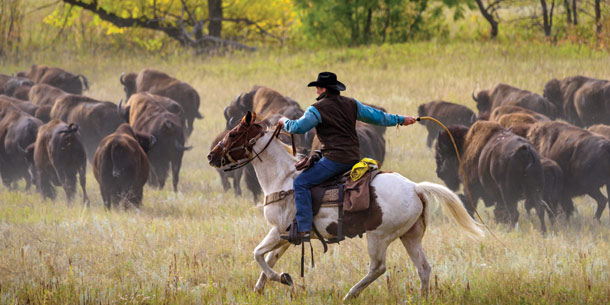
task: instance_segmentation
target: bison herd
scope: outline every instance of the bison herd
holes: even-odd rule
[[[85,174],[88,160],[92,164],[94,175],[99,185],[105,207],[109,209],[118,203],[132,204],[137,207],[141,205],[143,185],[147,182],[155,187],[162,188],[171,169],[173,191],[177,191],[183,154],[191,148],[184,144],[193,130],[193,119],[202,117],[198,110],[200,101],[198,94],[193,87],[160,71],[149,69],[120,76],[119,81],[126,93],[125,105],[99,100],[81,94],[90,87],[86,76],[68,72],[59,68],[33,64],[29,69],[14,76],[0,74],[0,175],[5,186],[15,188],[18,181],[24,178],[28,190],[33,183],[44,198],[54,199],[56,195],[55,185],[63,187],[68,201],[72,200],[76,192],[76,182],[78,176],[83,195],[83,201],[88,204]]]
[[[478,115],[461,105],[439,101],[430,102],[419,106],[419,115],[435,117],[446,123],[456,143],[457,149],[462,158],[466,178],[461,174],[457,156],[449,134],[428,121],[422,122],[428,129],[428,147],[436,138],[435,152],[437,175],[450,188],[457,191],[462,183],[468,185],[474,206],[470,205],[465,192],[461,196],[470,212],[474,212],[478,200],[482,199],[486,206],[494,206],[495,220],[515,226],[518,218],[517,202],[523,198],[527,212],[534,208],[540,220],[541,230],[546,231],[545,212],[552,222],[562,212],[569,218],[575,209],[572,198],[589,194],[597,203],[596,219],[600,219],[608,200],[599,189],[604,186],[610,192],[610,125],[610,81],[574,76],[560,80],[554,79],[545,84],[543,96],[504,84],[471,94],[478,110]]]
[[[81,95],[90,86],[86,76],[43,65],[33,65],[28,70],[12,76],[0,74],[0,175],[5,186],[15,188],[19,179],[24,179],[28,189],[33,183],[44,198],[56,198],[55,186],[62,186],[69,201],[75,196],[78,176],[84,202],[88,203],[85,173],[88,159],[91,163],[106,209],[125,201],[137,207],[141,205],[143,185],[148,182],[152,187],[163,188],[170,174],[173,190],[177,192],[183,154],[191,148],[185,144],[193,131],[194,120],[203,116],[199,113],[200,96],[192,86],[161,71],[144,69],[138,73],[123,73],[118,80],[125,92],[125,100],[117,104]],[[429,130],[426,143],[431,148],[434,144],[437,176],[456,192],[463,185],[468,185],[475,206],[470,205],[465,193],[461,195],[467,209],[473,213],[480,198],[487,206],[493,206],[497,221],[515,225],[519,217],[517,203],[524,199],[526,211],[535,210],[540,220],[541,231],[545,231],[545,213],[553,221],[560,212],[570,216],[575,209],[572,200],[575,196],[590,195],[597,203],[596,219],[600,219],[608,200],[599,189],[610,185],[610,81],[578,76],[548,81],[541,95],[505,84],[498,84],[492,88],[472,93],[478,113],[465,106],[443,101],[433,101],[419,106],[417,115],[434,117],[447,125],[463,161],[465,176],[461,174],[459,162],[449,134],[431,121],[420,121]],[[223,110],[227,128],[211,142],[212,147],[249,111],[254,111],[263,122],[271,126],[284,116],[295,120],[305,112],[296,101],[270,88],[255,85],[250,91],[242,93]],[[362,155],[384,162],[385,152],[385,128],[359,122],[356,127]],[[231,172],[218,171],[225,191],[231,188],[231,178],[236,195],[241,196],[240,180],[244,179],[256,202],[262,193],[254,168],[250,165]],[[320,144],[314,130],[294,137],[296,151],[304,157],[319,148]],[[283,133],[279,139],[289,145],[292,139]]]

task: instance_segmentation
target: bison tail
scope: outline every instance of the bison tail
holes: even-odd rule
[[[182,144],[177,140],[175,140],[175,147],[180,151],[187,151],[192,149],[194,147],[190,146],[185,146]]]
[[[195,114],[195,118],[199,119],[203,119],[203,116],[198,110]]]
[[[457,195],[444,186],[438,184],[427,182],[423,182],[415,185],[415,190],[418,195],[423,196],[426,202],[433,200],[440,202],[443,212],[452,216],[458,225],[472,238],[476,240],[482,239],[485,235],[480,224],[473,220],[464,207],[463,204]]]

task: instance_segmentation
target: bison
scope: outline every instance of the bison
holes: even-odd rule
[[[545,204],[542,197],[543,183],[543,173],[539,155],[531,143],[525,139],[507,131],[500,125],[494,122],[484,121],[478,121],[469,128],[464,126],[450,126],[450,131],[455,139],[459,153],[462,156],[466,179],[474,205],[481,197],[487,206],[496,205],[494,211],[496,220],[508,223],[514,227],[518,219],[517,203],[522,198],[535,207],[539,218],[542,232],[546,232],[544,216],[545,212]],[[460,184],[465,182],[459,172],[459,164],[457,156],[447,131],[442,131],[438,137],[435,156],[436,160],[438,177],[443,180],[450,189],[457,190]],[[472,213],[476,207],[467,205],[467,209]]]
[[[28,96],[28,100],[35,104],[39,106],[48,106],[52,107],[59,98],[64,97],[70,94],[56,87],[50,85],[44,84],[36,84],[31,89]]]
[[[89,89],[87,78],[81,74],[76,75],[56,67],[51,67],[44,65],[39,65],[33,64],[28,70],[17,73],[17,77],[26,77],[38,84],[47,84],[59,88],[68,93],[81,95],[83,91]]]
[[[233,128],[248,111],[254,111],[262,120],[266,120],[272,125],[277,123],[277,120],[283,116],[292,119],[298,119],[305,113],[296,101],[286,97],[274,90],[266,87],[254,86],[249,92],[241,94],[228,106],[224,110],[224,114],[226,121],[226,129],[229,130]],[[312,130],[302,135],[294,135],[295,143],[298,152],[307,156],[311,147],[315,131]]]
[[[5,186],[12,188],[14,182],[22,178],[26,180],[26,188],[29,189],[33,178],[29,170],[30,164],[26,148],[31,144],[35,142],[38,129],[43,123],[39,120],[22,111],[13,104],[4,100],[0,100],[0,175]]]
[[[560,204],[568,217],[573,213],[574,207],[571,198],[583,195],[588,195],[595,199],[598,205],[595,217],[600,219],[606,205],[607,200],[600,191],[601,187],[605,185],[607,190],[610,190],[610,140],[602,136],[569,124],[556,121],[552,122],[538,122],[530,128],[527,137],[537,149],[541,155],[554,161],[560,166],[564,176],[564,185],[561,196]]]
[[[185,127],[189,135],[192,133],[194,120],[204,118],[199,111],[200,101],[200,97],[196,90],[188,84],[157,70],[149,69],[144,69],[137,74],[135,73],[121,74],[120,82],[124,87],[127,100],[135,93],[148,92],[169,98],[181,105],[184,111],[184,117],[186,121]]]
[[[68,94],[59,98],[52,107],[50,115],[51,119],[58,119],[69,124],[74,123],[79,125],[84,146],[89,160],[91,160],[101,140],[106,136],[114,132],[123,121],[116,109],[116,104],[109,102],[103,102],[87,97],[79,95]]]
[[[558,113],[555,105],[545,98],[529,91],[513,87],[509,85],[500,83],[488,90],[482,90],[475,96],[473,91],[472,98],[477,104],[477,108],[479,112],[479,116],[483,116],[499,106],[508,105],[519,106],[536,112],[544,115],[552,119],[556,118]]]
[[[143,188],[148,178],[149,172],[149,161],[146,153],[155,143],[155,137],[135,132],[128,124],[124,123],[117,128],[115,132],[107,136],[101,141],[99,146],[95,153],[93,161],[93,170],[94,176],[100,186],[100,190],[105,208],[109,210],[112,205],[118,205],[121,201],[128,202],[139,208],[143,197]]]
[[[183,125],[186,126],[186,123],[184,111],[181,105],[169,98],[147,92],[137,93],[142,96],[135,100],[150,101],[153,103],[161,105],[163,108],[179,117]],[[123,116],[129,123],[129,114],[124,112]],[[125,107],[129,107],[130,103],[133,99],[130,98],[125,105]],[[120,106],[118,111],[123,111]],[[118,104],[122,104],[121,102]]]
[[[546,83],[542,95],[555,105],[558,110],[560,117],[573,124],[581,126],[580,119],[576,110],[574,97],[577,91],[586,83],[599,81],[598,79],[582,76],[572,76],[560,80],[556,79],[553,79]]]
[[[128,116],[127,121],[135,131],[152,135],[157,139],[158,144],[148,152],[151,172],[149,183],[155,187],[163,188],[171,165],[173,190],[177,193],[177,189],[183,154],[192,147],[184,147],[185,140],[184,129],[181,119],[176,115],[168,111],[155,97],[148,93],[136,93],[129,98],[128,105],[125,109],[121,109],[120,104],[118,109],[124,117]]]
[[[33,157],[35,169],[36,183],[39,190],[45,198],[55,199],[56,193],[53,184],[63,186],[68,202],[71,202],[76,191],[76,178],[78,173],[80,185],[83,193],[83,202],[88,204],[89,201],[86,190],[86,165],[87,161],[85,149],[80,137],[78,124],[67,124],[59,120],[55,119],[44,125],[39,128],[37,138],[33,148]]]
[[[471,110],[469,108],[462,105],[444,101],[431,101],[418,107],[418,117],[429,116],[435,118],[447,126],[454,125],[458,125],[471,126],[477,119],[477,115]],[[428,147],[432,147],[433,142],[441,130],[440,126],[433,122],[425,120],[422,120],[418,122],[425,126],[428,132],[428,134],[426,143]]]
[[[587,129],[588,130],[597,134],[603,135],[605,137],[609,139],[610,139],[610,126],[602,124],[597,124],[592,126]]]
[[[28,78],[18,77],[12,77],[6,81],[3,86],[2,90],[0,90],[0,94],[2,94],[20,99],[21,100],[28,100],[28,96],[29,90],[36,84]]]
[[[573,124],[582,127],[586,127],[597,124],[610,124],[610,81],[604,80],[596,80],[584,83],[574,94],[573,106],[576,112],[576,117],[573,118]]]
[[[552,222],[555,218],[557,214],[563,186],[563,172],[557,163],[550,159],[543,157],[540,158],[544,177],[543,199],[547,203],[551,212],[549,215]],[[529,201],[526,201],[525,208],[529,215],[531,209],[534,208],[533,202]]]

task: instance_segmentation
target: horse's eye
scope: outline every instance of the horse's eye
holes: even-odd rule
[[[235,138],[235,134],[229,134],[229,138]]]

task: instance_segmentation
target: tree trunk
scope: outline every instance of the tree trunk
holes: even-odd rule
[[[209,35],[214,37],[221,38],[222,24],[223,15],[222,4],[222,0],[208,0],[208,6],[210,22],[209,21],[208,29]]]
[[[598,37],[602,30],[601,15],[601,0],[595,0],[595,15],[596,27],[596,31],[598,35]]]
[[[567,20],[567,24],[572,24],[572,16],[571,7],[569,1],[570,0],[564,0],[564,5],[566,13]]]
[[[578,20],[577,5],[577,0],[572,0],[572,6],[573,20],[573,24],[576,25],[578,24]]]
[[[498,23],[495,19],[493,15],[492,15],[488,12],[488,8],[486,8],[482,2],[482,0],[475,0],[483,17],[487,20],[490,25],[490,35],[492,39],[496,38],[498,34]]]
[[[364,29],[364,43],[369,44],[370,42],[371,33],[372,13],[372,8],[368,8],[366,21]]]
[[[550,37],[551,35],[552,26],[552,22],[554,6],[554,0],[552,0],[550,11],[547,6],[546,0],[540,0],[542,8],[543,18],[543,26],[545,34],[545,36]]]

